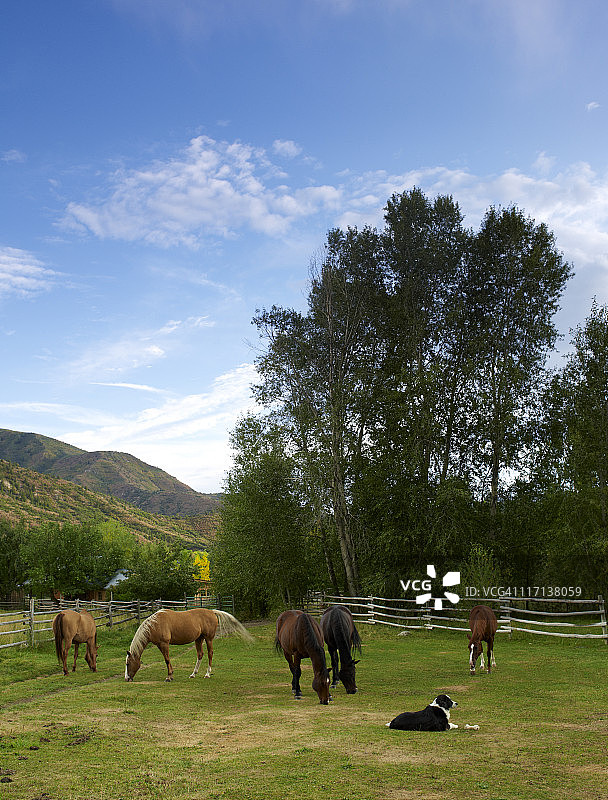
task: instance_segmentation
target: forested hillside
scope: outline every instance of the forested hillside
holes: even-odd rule
[[[175,542],[189,548],[205,548],[215,535],[216,517],[211,514],[197,518],[166,517],[161,515],[148,513],[126,503],[103,494],[96,493],[73,483],[29,470],[7,461],[0,461],[0,517],[12,523],[22,523],[28,528],[45,522],[70,523],[83,523],[104,520],[115,520],[141,540],[153,541],[160,539]]]
[[[130,454],[113,451],[87,452],[60,441],[34,433],[26,433],[0,429],[0,458],[14,463],[23,467],[70,481],[97,493],[107,494],[152,513],[168,516],[186,516],[205,515],[218,509],[220,501],[218,495],[199,493],[162,470],[144,463]]]

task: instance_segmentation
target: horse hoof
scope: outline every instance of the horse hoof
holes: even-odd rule
[[[170,682],[174,679],[171,677],[167,677],[165,680],[165,682]]]

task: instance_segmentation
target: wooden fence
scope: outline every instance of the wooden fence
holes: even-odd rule
[[[233,613],[234,607],[233,597],[203,597],[197,596],[178,601],[165,601],[161,600],[147,601],[136,600],[132,601],[61,601],[57,603],[48,599],[31,598],[19,607],[12,610],[0,611],[0,649],[17,646],[30,646],[39,643],[52,640],[52,620],[61,609],[68,608],[79,610],[85,609],[90,612],[95,619],[97,627],[106,626],[110,628],[135,621],[140,622],[161,608],[172,608],[179,610],[197,607],[215,608]]]
[[[594,600],[523,597],[515,599],[505,597],[497,599],[484,599],[482,603],[494,608],[499,624],[498,632],[512,635],[513,631],[566,638],[603,640],[608,645],[608,628],[604,598],[600,595]],[[469,631],[468,616],[471,607],[480,601],[463,600],[453,607],[445,600],[443,610],[436,610],[430,605],[417,605],[415,599],[372,597],[347,597],[318,593],[308,597],[304,607],[309,611],[319,613],[331,604],[347,605],[357,623],[386,625],[406,629]]]

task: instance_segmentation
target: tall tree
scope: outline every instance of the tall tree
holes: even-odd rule
[[[232,443],[235,450],[235,464],[227,478],[220,525],[214,549],[214,582],[219,591],[236,593],[249,612],[267,614],[276,606],[297,604],[308,590],[316,585],[322,571],[316,568],[321,552],[311,533],[311,517],[299,491],[293,461],[285,453],[285,442],[281,431],[260,418],[248,417],[239,423],[232,435]]]
[[[323,259],[312,273],[307,317],[275,308],[258,316],[255,321],[268,344],[267,353],[256,363],[263,381],[257,391],[257,398],[267,403],[279,401],[292,420],[296,446],[309,464],[312,456],[318,465],[312,485],[329,494],[335,531],[339,545],[348,591],[355,596],[359,590],[359,577],[351,514],[352,483],[355,478],[373,402],[373,388],[380,344],[374,325],[376,320],[370,310],[377,307],[383,291],[378,238],[375,232],[367,228],[363,230],[330,231]],[[324,488],[319,485],[321,475],[325,475]]]
[[[477,351],[477,408],[475,424],[481,470],[489,475],[491,509],[495,512],[498,501],[501,471],[521,467],[521,457],[531,440],[530,412],[549,352],[553,347],[558,334],[553,319],[566,281],[572,271],[556,248],[554,237],[544,224],[537,224],[514,207],[500,210],[492,207],[487,212],[472,245],[470,304],[473,313],[475,344]]]

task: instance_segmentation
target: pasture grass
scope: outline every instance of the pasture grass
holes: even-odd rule
[[[63,677],[51,645],[0,651],[0,782],[0,796],[9,800],[172,800],[262,800],[306,798],[310,800],[456,800],[462,798],[493,800],[604,800],[608,795],[608,707],[606,700],[608,649],[603,643],[540,639],[520,635],[497,637],[495,672],[469,677],[465,634],[435,631],[398,636],[395,629],[360,627],[364,655],[357,669],[358,694],[349,696],[339,685],[329,706],[320,706],[311,688],[312,668],[304,661],[302,681],[303,699],[297,702],[291,694],[289,669],[284,659],[273,652],[273,625],[251,627],[257,641],[249,646],[234,638],[216,639],[212,679],[188,678],[196,657],[193,647],[173,647],[174,682],[165,683],[166,668],[157,648],[144,651],[143,666],[131,684],[124,681],[124,658],[134,630],[99,631],[98,673],[87,670],[82,646],[77,671]],[[459,702],[451,717],[460,729],[446,733],[406,733],[387,729],[384,724],[402,710],[418,710],[443,691]],[[480,724],[480,731],[463,730],[466,722]]]

